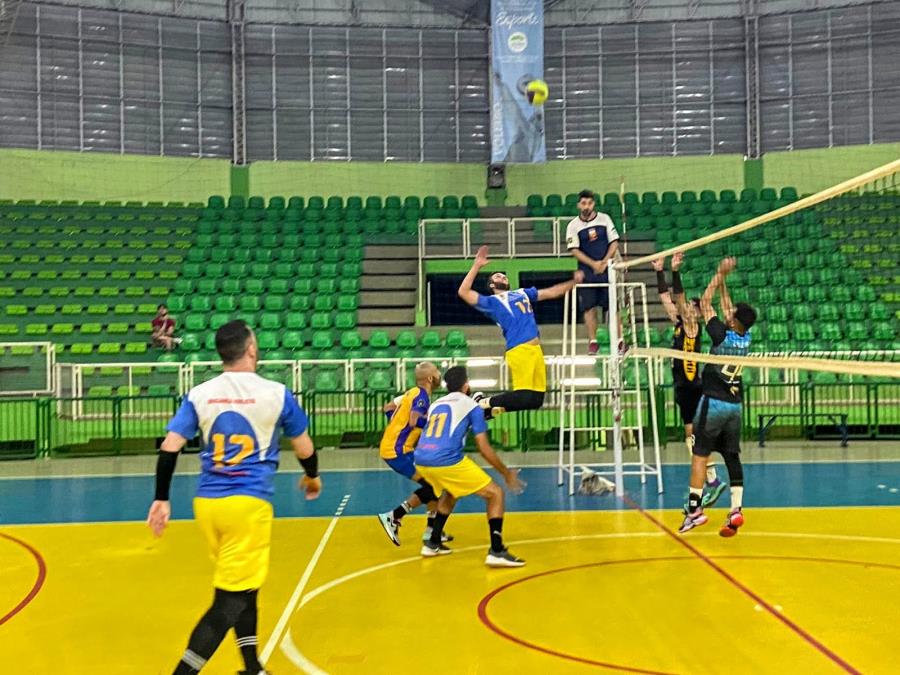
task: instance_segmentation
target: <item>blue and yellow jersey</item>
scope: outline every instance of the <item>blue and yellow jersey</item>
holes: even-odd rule
[[[491,319],[501,328],[506,344],[507,351],[541,336],[534,316],[532,303],[537,302],[538,296],[538,289],[532,288],[512,290],[489,296],[480,295],[475,307]]]
[[[432,467],[452,466],[462,461],[464,457],[464,448],[468,431],[477,434],[487,432],[487,424],[484,417],[484,412],[472,398],[460,392],[453,392],[437,400],[429,409],[427,423],[415,451],[414,459],[417,466]]]
[[[429,405],[429,396],[425,390],[417,386],[407,391],[401,398],[396,409],[390,417],[388,425],[383,434],[380,445],[380,456],[384,459],[391,459],[413,451],[420,436],[421,428],[410,428],[409,424],[411,413],[414,411],[426,416]]]
[[[703,389],[703,394],[709,398],[736,404],[741,404],[743,396],[742,373],[743,365],[720,365],[708,363],[704,367],[702,375]],[[749,352],[751,341],[750,331],[741,335],[730,329],[718,317],[713,316],[707,324],[707,332],[712,339],[713,345],[710,352],[717,355],[723,355],[746,356]]]
[[[191,389],[167,427],[167,431],[172,431],[190,440],[200,431],[202,438],[201,453],[201,471],[197,493],[199,497],[222,497],[234,495],[244,495],[270,500],[274,493],[273,477],[278,466],[280,430],[290,438],[302,435],[308,428],[307,416],[297,403],[293,395],[283,384],[271,381],[249,372],[226,372]]]

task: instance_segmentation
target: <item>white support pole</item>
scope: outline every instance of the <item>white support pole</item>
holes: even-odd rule
[[[622,432],[621,367],[622,355],[619,349],[620,333],[618,324],[617,287],[617,265],[616,261],[611,261],[608,269],[609,287],[609,311],[610,357],[612,365],[610,373],[610,383],[612,391],[613,429],[614,480],[616,496],[624,496]]]
[[[564,459],[565,421],[565,403],[564,389],[562,381],[562,368],[557,368],[557,372],[560,374],[559,411],[559,428],[558,451],[558,468],[557,485],[562,486],[564,482],[564,473],[563,469],[565,458]],[[567,353],[567,336],[569,316],[569,308],[572,297],[574,291],[570,290],[564,295],[564,307],[563,322],[562,345],[561,354],[563,359],[562,364]]]

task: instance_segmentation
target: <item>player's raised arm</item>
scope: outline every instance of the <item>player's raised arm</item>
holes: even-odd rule
[[[665,258],[661,258],[651,262],[651,266],[656,271],[658,291],[661,302],[668,318],[673,324],[677,323],[678,315],[675,304],[672,299],[666,279],[664,270]]]
[[[479,452],[484,458],[503,478],[509,490],[515,494],[520,494],[524,489],[525,485],[519,478],[519,469],[509,469],[499,457],[496,452],[492,447],[489,440],[487,432],[476,433],[474,439]]]
[[[701,299],[701,313],[705,322],[707,322],[717,315],[713,305],[713,301],[717,293],[723,284],[725,278],[734,268],[736,263],[734,258],[726,258],[721,261],[715,274],[709,283]]]
[[[584,273],[579,270],[575,272],[571,280],[557,284],[547,288],[538,290],[536,299],[539,301],[555,299],[563,296],[578,284],[584,282]]]
[[[488,246],[483,246],[479,248],[472,266],[460,285],[458,292],[459,297],[468,304],[473,306],[477,304],[479,298],[479,294],[471,288],[480,270],[489,263],[488,254]]]

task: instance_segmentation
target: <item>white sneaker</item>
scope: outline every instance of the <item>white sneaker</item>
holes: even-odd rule
[[[485,560],[485,564],[490,567],[499,568],[512,568],[525,566],[526,562],[510,553],[507,548],[502,551],[496,552],[490,549]]]
[[[399,528],[400,524],[394,520],[391,512],[384,512],[376,515],[385,532],[395,546],[400,546],[399,533]]]
[[[436,546],[428,542],[424,542],[420,552],[423,557],[433,557],[447,555],[451,554],[454,551],[442,544]]]

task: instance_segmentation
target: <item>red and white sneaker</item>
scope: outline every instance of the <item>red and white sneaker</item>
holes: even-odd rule
[[[588,355],[594,355],[598,354],[599,350],[599,343],[595,340],[590,340],[588,347]]]
[[[727,517],[725,522],[719,532],[720,536],[725,537],[733,537],[738,533],[738,529],[744,524],[744,518],[741,507],[731,511]]]

